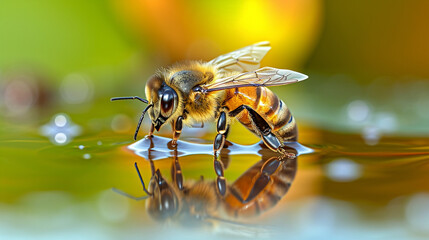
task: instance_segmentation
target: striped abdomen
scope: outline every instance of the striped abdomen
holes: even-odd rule
[[[253,166],[237,179],[229,188],[229,190],[225,197],[224,207],[228,216],[239,218],[256,216],[274,207],[288,191],[294,178],[297,169],[296,158],[285,161],[280,161],[271,159],[266,161],[260,161]],[[264,163],[279,164],[277,169],[272,175],[264,175],[263,170]],[[246,201],[249,197],[251,200]],[[265,185],[260,183],[266,183]]]
[[[281,100],[270,90],[264,87],[244,87],[240,88],[230,89],[226,90],[225,99],[223,105],[228,107],[231,112],[242,105],[246,105],[256,111],[268,124],[271,128],[272,133],[278,137],[282,141],[297,141],[297,130],[295,121],[288,108],[285,103]],[[254,133],[259,136],[259,134],[255,129],[255,127],[248,115],[247,110],[244,110],[235,117],[245,126]]]

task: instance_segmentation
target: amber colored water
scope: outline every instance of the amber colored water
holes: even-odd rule
[[[289,144],[288,150],[299,155],[295,160],[284,160],[290,164],[289,178],[291,186],[276,204],[272,204],[259,214],[248,214],[243,217],[231,216],[221,197],[217,206],[187,198],[188,206],[193,205],[188,212],[182,208],[170,217],[161,220],[152,214],[160,204],[149,200],[136,201],[111,190],[115,188],[137,197],[146,196],[134,167],[136,161],[147,186],[151,177],[150,160],[171,185],[171,164],[178,159],[186,186],[194,186],[202,177],[207,186],[213,186],[216,176],[213,167],[212,141],[214,134],[210,128],[185,132],[176,148],[170,143],[168,130],[152,139],[142,137],[137,143],[131,140],[132,130],[119,134],[111,131],[85,132],[65,145],[55,145],[46,137],[41,136],[38,130],[6,125],[0,138],[1,166],[0,172],[0,233],[5,239],[30,237],[43,239],[63,237],[65,232],[71,238],[111,239],[156,237],[161,238],[213,238],[223,237],[230,238],[254,236],[261,238],[282,238],[306,239],[318,237],[333,239],[375,238],[379,239],[392,238],[396,239],[423,238],[429,237],[429,163],[429,138],[384,136],[374,145],[367,145],[361,135],[332,132],[300,125],[300,143]],[[225,166],[225,177],[230,186],[253,166],[275,156],[242,127],[238,126],[230,134],[228,147],[223,150],[220,157]],[[238,184],[249,192],[254,186],[255,180],[249,179]],[[217,196],[216,188],[207,188],[210,196]],[[264,203],[268,203],[259,196],[255,197]],[[202,130],[203,136],[195,135]]]

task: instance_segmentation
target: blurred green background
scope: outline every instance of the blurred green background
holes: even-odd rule
[[[310,76],[308,81],[291,86],[274,88],[275,92],[282,96],[302,122],[331,130],[360,132],[365,128],[376,129],[388,125],[385,129],[375,130],[387,134],[428,134],[429,128],[426,123],[429,118],[428,101],[428,68],[429,48],[427,44],[429,34],[425,26],[428,19],[425,12],[429,4],[425,1],[363,1],[355,2],[310,0],[300,1],[219,1],[208,2],[194,1],[76,1],[60,2],[51,0],[31,1],[15,1],[3,0],[0,4],[0,50],[1,112],[6,122],[32,123],[46,120],[61,106],[64,112],[71,114],[94,110],[89,105],[98,100],[121,95],[143,95],[145,81],[158,68],[180,60],[193,59],[210,60],[218,55],[265,39],[272,43],[272,49],[261,64],[275,67],[291,69],[303,72]],[[111,107],[107,102],[97,107],[101,114]],[[28,87],[22,90],[22,83]],[[82,96],[75,96],[78,91]]]

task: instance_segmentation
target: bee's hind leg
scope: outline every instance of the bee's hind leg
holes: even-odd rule
[[[241,189],[237,186],[237,182],[234,182],[230,188],[229,186],[229,190],[232,196],[233,196],[239,201],[244,204],[245,204],[255,199],[258,194],[265,189],[275,175],[277,170],[284,162],[282,156],[276,156],[270,158],[264,162],[258,171],[250,172],[253,180],[251,184],[247,185],[247,187],[251,188],[250,190],[245,188],[241,190],[245,190],[248,194],[245,200],[240,193],[237,189]],[[249,173],[252,168],[251,168],[245,173]]]
[[[245,105],[241,105],[241,106],[234,110],[230,112],[230,116],[235,116],[241,112],[242,110],[246,109],[255,128],[265,145],[273,151],[279,153],[283,156],[289,158],[294,158],[295,154],[287,152],[286,150],[282,148],[283,146],[282,142],[278,138],[276,135],[274,135],[271,128],[264,118],[263,118],[254,110],[250,107]]]
[[[224,175],[224,167],[222,162],[217,159],[218,152],[222,149],[225,142],[226,136],[228,132],[229,126],[228,116],[226,112],[227,111],[222,111],[219,116],[217,123],[216,129],[218,134],[216,136],[213,144],[214,156],[214,168],[217,175],[216,185],[220,195],[224,196],[226,191],[226,183]]]
[[[293,153],[290,153],[286,151],[283,147],[283,145],[279,139],[270,131],[270,132],[265,134],[261,132],[261,138],[266,146],[272,150],[279,153],[283,156],[289,158],[294,158],[297,156]]]

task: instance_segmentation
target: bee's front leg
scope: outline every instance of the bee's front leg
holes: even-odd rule
[[[148,137],[152,137],[153,135],[154,129],[154,125],[152,122],[148,135]]]
[[[224,175],[224,168],[222,162],[217,159],[218,151],[220,151],[224,145],[229,126],[228,116],[225,111],[222,111],[219,116],[217,124],[217,133],[218,133],[215,138],[213,146],[214,154],[214,168],[217,175],[217,183],[216,185],[219,192],[222,196],[224,196],[226,191],[226,183]]]
[[[173,132],[173,137],[172,144],[175,145],[176,145],[177,141],[180,136],[182,129],[183,125],[183,121],[184,117],[183,116],[179,116],[176,121],[175,120],[172,124]]]

